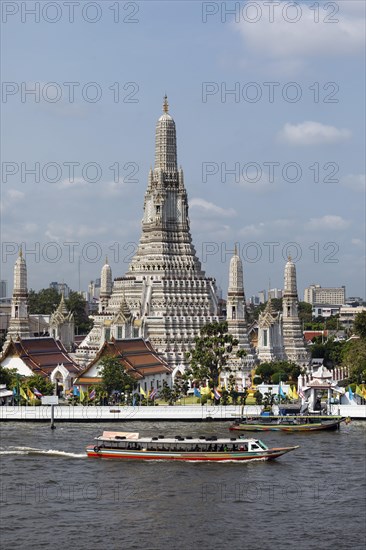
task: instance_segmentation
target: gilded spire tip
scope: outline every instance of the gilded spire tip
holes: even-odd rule
[[[19,257],[22,258],[23,257],[22,246],[20,246],[19,251]]]

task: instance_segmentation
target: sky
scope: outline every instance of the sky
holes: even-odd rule
[[[1,74],[2,84],[1,113],[1,209],[2,279],[7,279],[12,290],[13,267],[21,242],[28,267],[28,287],[37,290],[47,287],[51,281],[65,282],[75,290],[86,290],[89,281],[98,277],[107,254],[114,277],[123,276],[140,237],[143,203],[149,167],[153,165],[155,128],[165,92],[177,127],[178,163],[183,167],[190,206],[192,239],[207,275],[215,278],[226,295],[230,258],[236,242],[244,265],[245,290],[248,298],[262,289],[283,287],[283,268],[289,253],[296,263],[300,299],[307,285],[346,286],[347,296],[365,296],[365,2],[356,0],[332,2],[177,2],[157,1],[121,2],[109,0],[96,2],[2,2]]]

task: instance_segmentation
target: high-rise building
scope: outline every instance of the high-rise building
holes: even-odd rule
[[[316,304],[343,305],[345,304],[346,298],[346,290],[345,286],[330,288],[332,287],[322,287],[318,284],[313,284],[304,290],[304,301],[313,305]]]
[[[266,290],[262,290],[258,292],[259,302],[260,303],[265,303],[267,301],[266,298]]]
[[[3,298],[7,298],[7,281],[5,280],[0,280],[0,299]]]
[[[178,168],[175,122],[169,113],[167,98],[164,97],[163,112],[156,125],[155,149],[155,166],[149,171],[148,184],[145,194],[142,225],[142,233],[137,250],[124,277],[117,277],[110,288],[109,273],[102,273],[101,302],[102,311],[95,315],[93,328],[78,349],[79,361],[86,361],[95,355],[105,340],[122,332],[124,327],[132,328],[134,336],[149,339],[154,347],[166,360],[171,367],[183,368],[187,363],[186,352],[190,350],[203,325],[218,319],[218,303],[215,280],[206,276],[192,243],[188,213],[188,200],[182,168]]]
[[[283,293],[282,289],[278,289],[277,288],[273,289],[270,289],[268,292],[268,298],[275,299],[280,299],[283,297]]]
[[[57,290],[58,293],[63,295],[66,300],[68,298],[71,291],[70,287],[65,283],[51,282],[49,286],[49,287],[54,289]]]

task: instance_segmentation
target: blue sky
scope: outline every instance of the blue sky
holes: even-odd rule
[[[19,242],[25,243],[29,288],[39,289],[58,279],[78,289],[77,257],[81,255],[81,288],[98,276],[107,253],[115,276],[123,275],[140,234],[143,201],[149,167],[154,162],[154,132],[164,93],[168,94],[171,113],[177,124],[178,160],[183,167],[189,196],[192,238],[207,274],[215,277],[226,294],[229,254],[237,241],[244,263],[246,296],[266,287],[282,287],[285,258],[288,252],[297,260],[299,295],[309,283],[347,287],[347,294],[365,296],[365,165],[364,56],[365,2],[348,0],[320,4],[317,12],[313,2],[275,3],[270,7],[262,2],[82,2],[75,6],[74,22],[69,22],[69,9],[64,2],[40,2],[39,23],[23,8],[34,9],[36,2],[3,2],[2,45],[2,222],[2,276],[12,284],[12,271]],[[40,180],[25,171],[39,162]],[[69,167],[75,161],[74,177],[71,181]],[[37,96],[23,94],[33,86]],[[225,14],[224,9],[236,9],[235,15]],[[119,4],[119,22],[113,19]],[[84,19],[100,18],[94,24]],[[74,101],[69,98],[73,87]]]

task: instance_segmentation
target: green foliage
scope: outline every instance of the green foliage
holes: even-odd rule
[[[23,389],[29,388],[33,393],[33,389],[35,388],[40,391],[44,395],[53,395],[54,391],[54,385],[49,379],[37,374],[31,376],[26,378],[22,384]]]
[[[30,314],[43,314],[48,315],[52,314],[59,304],[61,296],[56,289],[52,288],[46,288],[48,289],[43,289],[38,292],[33,291],[35,290],[30,290],[28,296],[28,308]]]
[[[73,312],[74,316],[75,324],[75,328],[78,334],[85,334],[91,329],[92,325],[92,321],[88,318],[87,309],[87,304],[83,296],[77,292],[71,291],[68,298],[65,302],[68,309]]]
[[[229,357],[235,346],[239,343],[232,335],[228,333],[228,326],[227,322],[214,322],[206,325],[201,329],[201,336],[195,339],[195,347],[192,351],[187,353],[187,358],[190,359],[190,365],[193,377],[200,382],[208,380],[209,386],[212,388],[218,385],[219,377],[221,370],[225,369]]]
[[[278,383],[280,380],[285,381],[289,380],[296,381],[300,374],[301,370],[299,366],[292,362],[286,361],[275,361],[271,362],[266,362],[262,363],[257,367],[256,371],[256,375],[260,376],[264,383]]]
[[[221,395],[220,404],[224,406],[228,405],[229,401],[229,392],[225,389],[221,391]]]
[[[287,382],[289,378],[288,374],[285,372],[274,372],[274,373],[271,377],[271,383],[276,384],[277,384],[281,381],[283,382]]]
[[[256,405],[261,405],[263,400],[263,398],[262,393],[258,390],[254,393],[254,397],[255,399]]]
[[[264,394],[263,403],[265,409],[270,409],[272,406],[274,401],[275,395],[273,394],[271,389],[270,389]]]
[[[114,356],[105,356],[100,362],[100,366],[97,368],[102,379],[102,385],[101,383],[102,390],[106,392],[110,396],[114,390],[123,393],[132,393],[133,389],[135,389],[137,385],[135,380],[128,374],[118,358]]]
[[[311,347],[311,354],[312,358],[323,358],[324,365],[328,368],[333,368],[342,364],[343,358],[343,351],[346,345],[346,342],[341,342],[335,341],[330,337],[326,342],[322,342],[322,337],[317,337],[314,344]]]
[[[348,367],[350,371],[349,377],[350,383],[362,383],[366,382],[366,339],[360,338],[346,343],[342,353],[343,361],[343,365]]]
[[[233,405],[237,405],[238,400],[239,396],[239,393],[236,388],[236,383],[235,376],[231,374],[228,379],[229,395],[230,397]]]
[[[16,373],[17,373],[16,369],[8,369],[2,366],[0,366],[0,384],[6,384],[7,388],[10,389],[16,385]]]
[[[312,304],[310,304],[306,302],[299,302],[298,307],[298,311],[300,322],[305,324],[307,323],[311,323],[312,321]]]
[[[53,313],[60,303],[61,296],[55,288],[47,288],[35,293],[34,289],[29,291],[28,300],[29,313],[34,314],[42,314],[49,315]],[[68,309],[73,312],[74,316],[76,332],[82,334],[88,332],[92,326],[92,321],[88,318],[87,311],[87,305],[85,299],[77,292],[70,292],[69,298],[64,301]]]
[[[356,315],[353,327],[355,334],[357,334],[361,338],[366,340],[366,311],[362,311],[364,312],[361,312]]]

